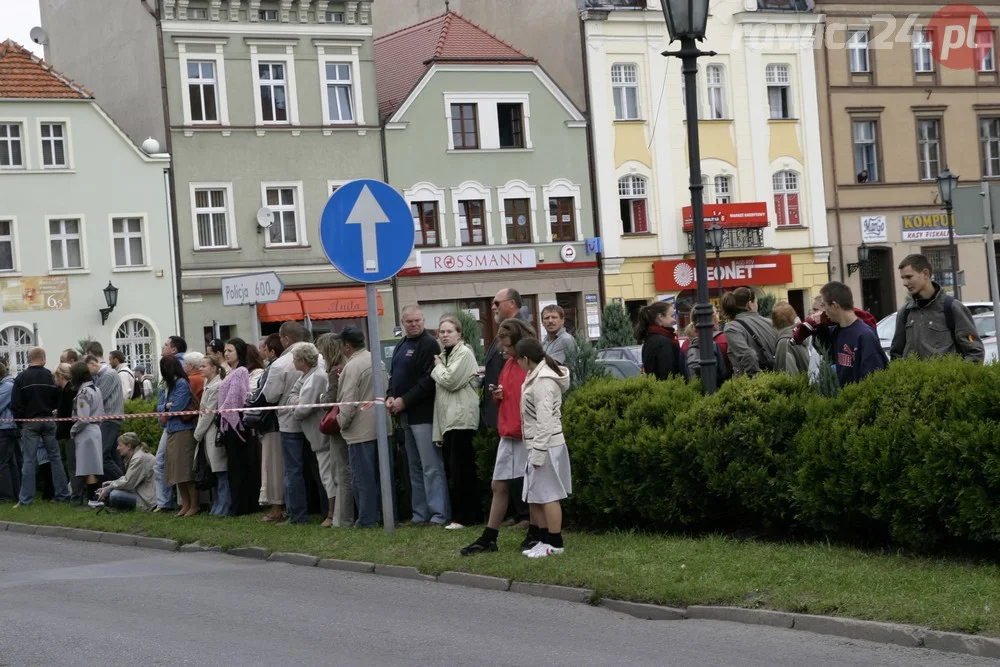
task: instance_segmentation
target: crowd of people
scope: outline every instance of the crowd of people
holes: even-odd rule
[[[413,524],[456,530],[487,522],[481,536],[460,551],[464,555],[497,551],[499,528],[509,514],[528,531],[520,546],[526,557],[537,558],[563,553],[561,501],[572,493],[570,461],[561,425],[561,399],[571,383],[564,356],[576,343],[564,328],[564,311],[554,304],[543,309],[544,336],[541,340],[522,312],[522,299],[515,289],[504,289],[495,296],[492,309],[499,327],[482,367],[464,338],[461,320],[453,314],[442,317],[433,337],[418,306],[405,307],[401,315],[405,336],[396,347],[389,368],[374,360],[362,330],[351,326],[313,340],[301,323],[290,321],[255,345],[237,338],[209,341],[204,354],[190,349],[181,336],[168,336],[161,349],[158,386],[154,388],[144,368],[130,369],[122,353],[112,350],[106,363],[101,343],[90,343],[83,358],[66,349],[54,371],[47,370],[45,349],[31,349],[28,367],[12,379],[0,364],[0,502],[14,500],[21,506],[35,503],[38,451],[45,451],[53,501],[196,516],[208,506],[211,516],[240,516],[266,511],[260,521],[284,525],[308,524],[311,495],[320,499],[322,527],[374,527],[382,518],[373,368],[382,367],[388,433],[399,433]],[[126,399],[154,397],[162,434],[154,455],[135,433],[121,433]],[[485,517],[473,438],[483,425],[499,432],[489,515]]]

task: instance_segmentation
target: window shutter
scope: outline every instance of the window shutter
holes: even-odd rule
[[[646,201],[644,200],[633,200],[632,203],[633,222],[633,233],[647,233],[648,231],[646,208]]]
[[[799,226],[801,223],[799,213],[799,197],[798,193],[790,193],[785,195],[787,201],[788,215],[788,220],[787,224],[790,226]]]
[[[786,196],[783,194],[774,194],[774,203],[777,216],[777,227],[783,227],[787,225],[785,206]]]

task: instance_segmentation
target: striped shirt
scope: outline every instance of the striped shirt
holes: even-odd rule
[[[103,396],[104,412],[108,415],[120,415],[124,413],[124,396],[118,374],[106,363],[101,366],[93,381]],[[114,423],[121,424],[123,419],[106,420]]]

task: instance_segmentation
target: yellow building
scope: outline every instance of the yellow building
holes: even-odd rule
[[[718,223],[724,230],[719,264],[710,248],[710,290],[717,297],[720,277],[724,288],[747,284],[790,301],[803,314],[828,277],[829,248],[814,57],[815,37],[821,18],[807,11],[770,10],[767,0],[721,0],[713,4],[703,49],[718,54],[700,59],[698,76],[699,122],[706,224]],[[603,5],[583,12],[590,112],[594,129],[595,186],[602,224],[603,264],[607,300],[621,300],[633,315],[641,305],[659,299],[676,298],[681,312],[694,302],[693,228],[690,219],[684,94],[679,59],[662,57],[668,41],[660,0],[604,0]]]

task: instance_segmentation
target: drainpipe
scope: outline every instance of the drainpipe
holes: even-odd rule
[[[386,127],[390,115],[386,115],[382,120],[380,124],[380,134],[382,165],[382,178],[385,183],[389,184],[389,172],[387,154]],[[395,328],[399,329],[401,325],[400,316],[400,310],[398,294],[398,280],[397,276],[392,276],[391,281]]]
[[[833,127],[834,122],[832,100],[828,51],[826,43],[826,23],[824,15],[823,28],[823,34],[819,37],[822,44],[822,51],[826,89],[826,102],[828,118],[827,131],[832,167],[834,208],[836,217],[837,247],[839,267],[839,280],[846,281],[841,225],[839,187],[836,152],[836,144]]]
[[[587,123],[587,146],[591,196],[592,214],[595,237],[601,238],[600,211],[597,190],[597,173],[594,152],[594,126],[590,109],[591,101],[589,79],[589,62],[585,32],[586,23],[581,13],[579,16],[580,38],[583,62],[583,75],[585,98],[588,107],[584,113]],[[602,312],[606,302],[606,297],[603,262],[603,252],[597,252],[599,301]]]
[[[165,70],[165,61],[161,17],[161,6],[158,0],[156,9],[150,6],[146,0],[139,1],[155,21],[158,55],[158,66],[160,78],[162,108],[164,120],[165,142],[166,152],[170,155],[171,163],[170,168],[166,170],[168,183],[168,201],[171,230],[172,253],[176,262],[172,269],[174,276],[175,311],[177,317],[178,335],[183,335],[184,325],[182,302],[182,290],[180,262],[180,243],[178,227],[175,174],[175,157],[172,145],[168,98],[168,91]]]

